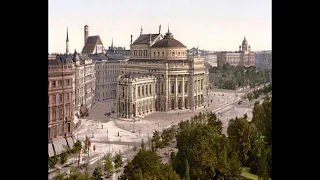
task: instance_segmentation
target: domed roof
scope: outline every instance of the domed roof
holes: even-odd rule
[[[244,44],[247,45],[248,43],[245,37],[244,36],[244,40],[242,42],[243,46]]]
[[[159,41],[155,43],[152,47],[181,47],[186,48],[186,46],[184,45],[179,41],[173,38],[173,37],[172,33],[168,31],[162,40]]]

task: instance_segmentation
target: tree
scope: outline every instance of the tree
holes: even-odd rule
[[[104,164],[104,171],[106,176],[109,177],[112,175],[112,170],[113,168],[111,156],[109,153],[106,157],[105,155],[104,161],[105,159]]]
[[[222,131],[223,127],[222,128],[222,123],[217,117],[215,113],[211,112],[210,111],[207,115],[207,122],[208,126],[211,126],[217,129],[217,130],[221,135]]]
[[[73,168],[72,168],[70,172],[70,173],[69,177],[64,178],[64,180],[90,180],[90,176],[88,172],[88,171],[83,172],[85,173],[81,173],[79,169]]]
[[[57,176],[54,177],[54,180],[64,180],[64,178],[65,174],[63,172],[62,174],[60,170],[57,171]]]
[[[159,177],[160,173],[160,160],[157,154],[153,151],[149,151],[144,149],[140,149],[139,151],[132,161],[128,163],[129,164],[124,167],[123,176],[122,174],[121,179],[135,180],[134,177],[138,177],[141,171],[144,178],[147,176],[152,177],[154,176]]]
[[[114,166],[117,171],[118,171],[118,168],[122,167],[123,164],[122,157],[120,150],[119,149],[119,153],[116,153],[114,160]]]
[[[141,141],[141,148],[144,149],[145,149],[145,144],[143,138]]]
[[[248,154],[251,148],[250,139],[252,132],[251,126],[247,120],[247,116],[245,116],[241,118],[236,118],[235,120],[231,119],[229,122],[228,131],[227,129],[228,137],[231,142],[233,150],[238,153],[239,158],[243,165],[246,165],[249,155]]]
[[[60,157],[60,162],[62,165],[66,163],[68,158],[68,156],[66,152],[65,151],[63,152],[59,155]]]
[[[144,149],[140,149],[132,161],[127,164],[124,168],[123,174],[121,175],[120,179],[123,180],[146,180],[161,179],[178,180],[180,179],[178,175],[177,175],[170,165],[165,164],[161,164],[160,160],[156,152],[149,150]]]
[[[190,180],[190,176],[189,172],[190,168],[188,162],[188,161],[187,159],[185,163],[186,165],[185,176],[185,180]]]
[[[236,152],[232,152],[230,156],[229,165],[230,163],[230,171],[229,169],[230,175],[229,175],[232,179],[236,179],[240,177],[242,172],[241,162],[239,161],[238,156]]]
[[[155,151],[160,148],[160,149],[163,148],[163,144],[160,139],[159,132],[156,130],[155,130],[152,137],[151,142],[155,143],[154,144],[154,147]]]
[[[172,151],[170,154],[170,161],[169,161],[171,165],[173,164],[176,156],[175,152]]]
[[[91,179],[94,180],[102,180],[102,175],[101,166],[99,165],[94,169]]]
[[[78,154],[78,168],[80,165],[80,157],[81,159],[80,155],[82,147],[82,145],[80,141],[78,140],[74,143],[73,147],[72,152],[76,154]]]
[[[89,146],[89,137],[86,136],[85,139],[84,143],[83,152],[84,154],[88,153],[89,154],[88,150],[89,148],[88,144]]]

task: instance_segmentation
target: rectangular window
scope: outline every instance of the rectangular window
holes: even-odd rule
[[[61,124],[59,127],[59,135],[62,136],[63,132],[63,126]]]
[[[174,93],[174,83],[172,83],[171,88],[171,93]]]
[[[70,86],[70,79],[68,79],[67,82],[67,86]]]
[[[53,107],[52,110],[52,120],[55,121],[56,121],[56,107]]]
[[[57,136],[57,126],[54,126],[53,129],[53,135],[55,139]]]
[[[69,122],[67,126],[68,130],[68,133],[72,132],[71,131],[71,124]]]
[[[188,84],[188,82],[185,82],[185,86],[184,88],[185,94],[187,92]]]
[[[164,52],[162,52],[162,56],[164,56]]]
[[[142,86],[142,96],[144,96],[144,86]]]
[[[140,87],[138,87],[138,97],[140,97]]]
[[[56,81],[52,81],[52,87],[55,88],[56,86]]]
[[[149,87],[149,93],[151,96],[151,84]]]
[[[63,113],[62,115],[63,111],[62,106],[59,106],[59,119],[63,118]]]
[[[54,95],[52,95],[52,104],[55,105],[56,103],[56,96]]]
[[[63,102],[62,101],[62,98],[63,94],[59,94],[59,103]]]
[[[162,96],[164,93],[164,86],[165,85],[161,84],[161,90]]]
[[[146,95],[148,95],[148,86],[146,84]]]

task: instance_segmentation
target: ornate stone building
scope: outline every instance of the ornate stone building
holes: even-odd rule
[[[74,122],[74,111],[73,113],[74,105],[74,91],[73,87],[74,69],[74,65],[72,61],[71,56],[65,55],[60,56],[52,55],[48,55],[48,153],[49,157],[60,154],[64,150],[63,146],[65,145],[71,147],[72,147],[73,143]]]
[[[118,79],[117,92],[116,109],[118,117],[123,118],[131,118],[144,115],[156,111],[165,111],[181,109],[193,109],[204,105],[204,99],[206,94],[207,74],[204,64],[204,58],[197,54],[191,56],[187,56],[187,47],[173,37],[169,29],[163,38],[161,31],[161,25],[157,34],[143,34],[142,29],[139,37],[132,43],[132,35],[130,48],[131,58],[127,61],[120,62],[120,75]]]
[[[242,42],[242,46],[240,45],[239,47],[239,51],[234,52],[228,51],[230,52],[223,51],[225,52],[219,52],[217,57],[218,65],[219,66],[221,66],[227,63],[228,63],[233,66],[243,66],[247,67],[251,66],[255,66],[255,53],[251,51],[251,48],[247,41],[245,37],[244,36],[244,40]]]
[[[82,111],[86,111],[86,109],[90,109],[91,107],[95,102],[95,97],[94,99],[96,85],[95,70],[95,65],[91,58],[84,54],[80,54],[75,51],[73,55],[73,60],[75,68],[75,114],[80,114],[80,108]]]

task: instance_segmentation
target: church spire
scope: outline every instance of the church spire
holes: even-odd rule
[[[111,46],[113,49],[113,37],[112,40]]]
[[[143,32],[143,29],[141,25],[141,27],[140,36]]]
[[[67,27],[67,33],[66,42],[69,42],[68,33],[68,25]]]
[[[69,52],[69,43],[68,32],[68,28],[67,26],[67,31],[66,44],[66,53],[68,56]]]

